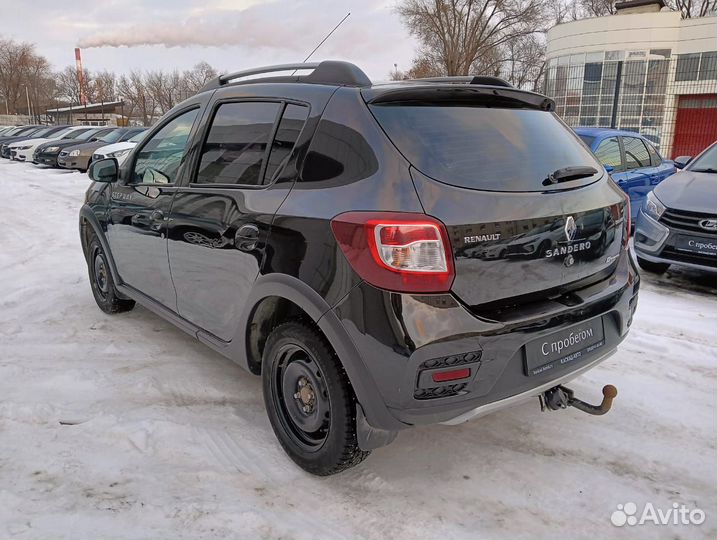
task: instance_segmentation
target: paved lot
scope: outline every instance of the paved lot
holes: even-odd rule
[[[621,392],[610,415],[595,419],[575,410],[541,414],[536,401],[455,427],[435,426],[403,432],[392,446],[376,451],[363,465],[326,480],[309,476],[288,461],[275,440],[264,411],[259,380],[140,307],[123,316],[105,316],[93,303],[77,233],[77,215],[88,179],[83,175],[0,160],[0,537],[37,538],[319,538],[555,538],[714,538],[717,534],[717,298],[713,279],[678,271],[657,279],[646,275],[632,333],[617,355],[570,386],[597,402],[602,384],[614,383]],[[686,525],[614,527],[609,518],[618,505],[629,502],[667,510],[675,503],[702,509],[708,517],[702,526]]]

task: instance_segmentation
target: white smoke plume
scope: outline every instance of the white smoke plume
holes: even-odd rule
[[[276,20],[268,20],[263,14],[253,13],[251,9],[236,13],[230,13],[201,17],[190,17],[180,22],[168,22],[161,24],[154,22],[142,23],[104,31],[85,37],[79,41],[78,46],[82,48],[105,47],[130,47],[148,45],[162,45],[168,47],[201,46],[229,46],[262,47],[290,49],[297,47],[306,48],[312,41],[318,39],[323,28],[305,22],[300,25],[277,25]]]

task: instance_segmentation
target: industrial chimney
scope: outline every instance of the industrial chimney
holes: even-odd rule
[[[80,48],[75,48],[75,55],[77,75],[80,93],[80,104],[84,106],[87,104],[87,100],[85,92],[85,84],[84,75],[81,57],[81,52]]]

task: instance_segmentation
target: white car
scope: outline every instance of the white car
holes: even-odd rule
[[[91,128],[91,126],[70,126],[48,137],[34,138],[18,141],[8,145],[11,153],[11,159],[19,161],[31,161],[34,153],[38,146],[46,142],[64,139],[71,139]]]
[[[91,162],[101,159],[111,157],[117,159],[118,164],[121,165],[129,153],[146,134],[146,130],[138,133],[126,141],[111,144],[101,147],[94,151]]]

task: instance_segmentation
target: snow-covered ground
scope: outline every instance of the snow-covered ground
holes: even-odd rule
[[[359,467],[332,478],[315,478],[301,471],[284,455],[272,433],[262,404],[260,381],[144,309],[110,318],[94,305],[78,238],[77,215],[88,181],[85,175],[0,160],[0,538],[511,538],[714,538],[717,534],[717,304],[713,279],[677,271],[659,279],[645,275],[638,312],[629,338],[612,359],[571,384],[580,394],[598,402],[603,384],[614,383],[620,392],[610,415],[593,418],[575,409],[541,414],[536,401],[455,427],[435,426],[402,432],[395,443],[377,451]],[[667,510],[675,503],[701,508],[708,518],[701,526],[687,525],[614,527],[609,518],[618,505],[629,502]]]

